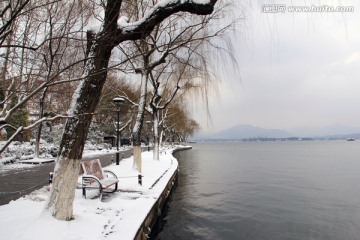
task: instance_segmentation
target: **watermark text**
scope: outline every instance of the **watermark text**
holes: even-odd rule
[[[318,13],[339,13],[354,12],[355,8],[354,6],[339,6],[321,5],[297,6],[291,5],[287,6],[286,4],[263,4],[261,7],[261,11],[264,13],[281,13],[290,12],[295,13],[299,12]]]

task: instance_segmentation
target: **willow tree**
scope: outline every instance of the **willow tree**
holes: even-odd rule
[[[225,34],[234,25],[236,21],[232,21],[229,23],[218,24],[222,21],[222,15],[225,11],[230,10],[230,4],[223,4],[218,9],[211,14],[206,16],[192,16],[188,18],[186,13],[181,13],[173,15],[162,22],[148,35],[121,48],[122,52],[126,52],[129,48],[134,48],[138,56],[129,61],[132,68],[132,72],[140,75],[140,86],[139,101],[135,103],[129,99],[128,100],[137,106],[137,114],[132,136],[134,161],[133,168],[141,172],[142,159],[141,158],[141,134],[145,113],[148,112],[152,116],[154,143],[154,159],[159,161],[159,128],[162,122],[159,118],[159,111],[166,109],[178,94],[182,95],[189,91],[189,88],[195,88],[199,89],[208,87],[213,78],[208,67],[208,55],[203,51],[207,48],[218,47],[218,43],[213,42],[213,39],[222,39]],[[144,6],[139,3],[131,5],[130,11],[137,16],[144,16]]]
[[[72,103],[68,112],[70,116],[74,115],[76,118],[69,118],[66,123],[54,172],[54,179],[51,192],[47,206],[54,217],[60,220],[71,220],[73,217],[73,204],[75,193],[75,189],[79,171],[80,161],[88,131],[92,118],[92,114],[98,105],[107,74],[107,70],[112,51],[116,46],[125,41],[139,39],[150,34],[154,27],[171,15],[180,12],[188,12],[193,14],[204,15],[211,14],[217,0],[210,0],[206,1],[202,0],[164,0],[149,8],[146,15],[141,19],[135,22],[131,22],[131,15],[124,18],[119,19],[123,4],[123,0],[109,0],[107,1],[99,1],[99,6],[103,7],[104,16],[103,21],[99,30],[88,30],[87,35],[87,58],[84,69],[83,79],[79,84],[72,98]]]
[[[169,139],[171,137],[168,135],[173,135],[181,142],[185,142],[189,136],[193,135],[195,132],[199,130],[199,124],[194,120],[190,116],[188,105],[185,98],[179,98],[171,104],[170,108],[166,109],[162,115],[161,122],[162,120],[162,125],[161,129],[162,129],[161,137],[165,136],[165,133],[167,133]]]

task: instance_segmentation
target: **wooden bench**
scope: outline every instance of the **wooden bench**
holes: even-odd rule
[[[100,159],[96,159],[92,160],[88,160],[80,163],[83,174],[82,179],[82,183],[83,195],[86,199],[86,189],[100,189],[100,199],[102,199],[103,192],[108,193],[112,193],[116,191],[118,187],[118,183],[119,181],[116,175],[112,172],[108,170],[103,170],[100,163]]]

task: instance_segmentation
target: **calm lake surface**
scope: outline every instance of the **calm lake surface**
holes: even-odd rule
[[[238,142],[216,143],[199,143],[193,144],[193,149],[176,153],[175,157],[179,160],[180,173],[178,185],[169,204],[169,210],[163,220],[163,229],[154,239],[242,239],[247,240],[258,239],[291,240],[295,239],[354,240],[360,240],[360,141],[351,142],[343,141],[300,141],[298,142]]]

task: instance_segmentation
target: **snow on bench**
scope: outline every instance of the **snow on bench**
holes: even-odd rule
[[[95,159],[93,160],[89,160],[81,162],[81,167],[83,174],[82,179],[82,183],[83,195],[86,199],[86,189],[100,189],[100,199],[102,199],[102,192],[108,193],[112,193],[116,191],[118,187],[118,183],[119,181],[116,175],[112,172],[108,170],[103,170],[100,163],[100,159]]]

